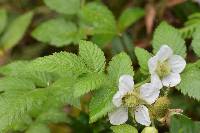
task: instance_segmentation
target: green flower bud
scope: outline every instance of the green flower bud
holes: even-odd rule
[[[156,118],[161,118],[165,116],[169,108],[170,102],[170,100],[166,97],[162,97],[158,98],[158,99],[155,103],[153,107],[153,113]]]
[[[154,127],[145,127],[142,131],[141,133],[158,133],[158,130]]]
[[[168,61],[163,61],[165,62],[158,62],[157,66],[156,71],[159,77],[162,78],[170,74],[171,70],[170,63],[169,65]]]

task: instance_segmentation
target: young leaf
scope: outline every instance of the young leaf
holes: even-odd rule
[[[132,126],[127,124],[123,124],[123,125],[116,126],[112,126],[111,129],[112,129],[114,133],[138,133],[137,129],[136,128]]]
[[[155,32],[153,37],[153,41],[152,44],[153,42],[154,53],[155,53],[159,50],[162,45],[167,45],[173,49],[174,53],[175,54],[180,55],[184,57],[186,56],[186,49],[185,42],[182,38],[181,35],[178,30],[174,28],[165,22],[162,22],[157,28]]]
[[[5,9],[0,9],[0,35],[2,33],[6,25],[7,21],[7,14]]]
[[[112,102],[112,100],[113,96],[116,91],[115,89],[108,87],[103,87],[105,88],[101,88],[95,92],[95,94],[92,98],[90,103],[89,108],[90,123],[92,123],[96,121],[106,115],[107,115],[107,113],[113,110],[114,106]]]
[[[112,82],[113,80],[114,85],[117,86],[119,78],[121,75],[126,74],[132,75],[134,74],[131,60],[129,56],[125,53],[121,53],[113,57],[109,64],[108,71],[109,77]]]
[[[67,15],[71,15],[75,14],[79,11],[81,2],[81,0],[44,0],[44,2],[49,8],[58,12],[58,13],[62,13]]]
[[[192,120],[185,116],[184,115],[176,114],[177,115],[173,115],[171,118],[170,127],[170,133],[180,133],[178,132],[185,133],[195,133],[199,132],[200,128],[200,123],[196,122],[193,122]]]
[[[137,47],[135,48],[135,52],[137,59],[138,59],[141,71],[142,72],[145,74],[148,74],[149,70],[148,69],[148,60],[152,57],[150,53],[144,49]]]
[[[194,51],[197,55],[198,56],[200,57],[200,27],[196,28],[196,30],[193,35],[193,39],[191,45],[192,46]]]
[[[105,65],[105,59],[104,54],[100,48],[99,49],[97,45],[96,45],[91,42],[85,41],[80,41],[79,50],[79,55],[86,65],[91,71],[92,72],[100,72],[104,71]]]
[[[128,8],[124,10],[121,15],[118,21],[118,26],[120,31],[122,32],[132,24],[134,23],[142,17],[144,16],[144,10],[140,8]]]
[[[20,16],[13,21],[8,27],[8,28],[5,32],[0,41],[1,47],[4,49],[9,49],[15,46],[22,38],[23,37],[26,30],[31,22],[32,16],[33,18],[33,13],[31,12],[29,12],[25,14]]]
[[[105,6],[101,4],[97,3],[89,3],[82,8],[80,16],[84,23],[85,22],[92,30],[92,34],[116,34],[116,23],[113,15],[111,11]]]
[[[177,89],[181,91],[184,94],[194,98],[195,99],[200,100],[200,93],[199,88],[200,84],[199,79],[200,81],[200,69],[198,67],[194,66],[192,67],[187,67],[181,75],[181,82],[177,87]]]
[[[44,43],[48,43],[55,46],[59,47],[63,46],[68,45],[74,41],[75,35],[77,32],[77,28],[75,24],[69,21],[65,21],[64,19],[53,19],[42,23],[32,32],[32,36],[38,40]]]
[[[89,92],[90,91],[97,89],[99,89],[102,85],[103,84],[104,84],[105,79],[105,75],[103,74],[92,73],[90,74],[86,74],[85,76],[78,78],[78,79],[74,86],[73,85],[74,91],[74,95],[75,97],[79,97]]]

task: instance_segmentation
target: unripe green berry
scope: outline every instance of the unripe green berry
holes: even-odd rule
[[[158,130],[154,127],[145,127],[142,131],[141,133],[158,133]]]
[[[158,99],[155,103],[153,107],[153,114],[154,114],[156,118],[160,118],[164,117],[168,110],[169,109],[170,101],[167,97],[162,97],[158,98]]]

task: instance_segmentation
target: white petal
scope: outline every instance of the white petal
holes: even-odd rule
[[[151,57],[148,61],[148,65],[149,71],[151,74],[155,72],[157,65],[158,60],[157,56],[153,56],[155,57]]]
[[[167,59],[171,56],[172,56],[173,52],[171,48],[167,45],[163,45],[159,50],[156,55],[158,57],[159,61],[165,61]]]
[[[123,94],[125,94],[130,91],[134,89],[134,84],[133,77],[130,75],[122,75],[119,80],[119,84],[118,88],[119,86],[119,91]]]
[[[113,103],[116,107],[120,107],[122,104],[122,99],[124,95],[120,93],[122,92],[118,91],[113,97],[112,101]]]
[[[171,73],[171,74],[163,78],[162,81],[163,85],[167,87],[173,87],[177,85],[181,82],[181,79],[180,74],[176,73]]]
[[[159,77],[156,73],[155,73],[151,75],[151,83],[157,86],[157,88],[161,89],[163,86],[161,81]]]
[[[115,125],[119,125],[125,123],[128,119],[128,108],[122,107],[118,108],[116,108],[118,109],[108,114],[109,118],[111,124]]]
[[[172,70],[172,72],[177,73],[181,73],[184,69],[186,65],[186,61],[184,60],[185,59],[178,55],[174,55],[170,57],[169,60],[170,65]]]
[[[148,110],[146,106],[142,105],[140,105],[136,107],[135,114],[135,120],[139,123],[146,126],[149,126],[151,123]]]
[[[150,104],[154,103],[159,96],[160,92],[160,90],[155,84],[149,83],[145,83],[147,84],[142,85],[140,89],[140,97],[144,100],[149,104]]]

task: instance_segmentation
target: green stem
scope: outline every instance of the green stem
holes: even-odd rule
[[[137,88],[144,84],[148,82],[150,82],[150,77],[147,78],[147,79],[141,82],[136,84],[134,87],[135,88]]]

